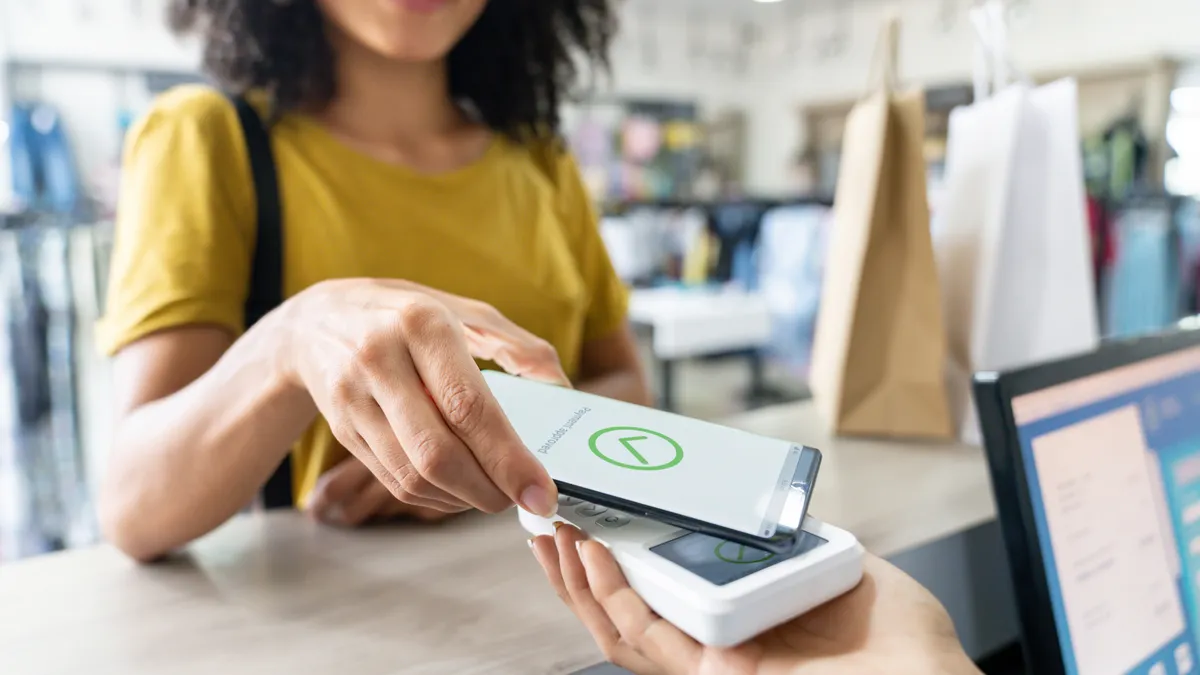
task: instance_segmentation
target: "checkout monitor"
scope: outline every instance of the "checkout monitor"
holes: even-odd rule
[[[1200,672],[1196,654],[1200,638],[1200,332],[1184,332],[1109,345],[1092,354],[1011,373],[977,375],[975,388],[1001,524],[1012,570],[1030,673],[1173,675]]]

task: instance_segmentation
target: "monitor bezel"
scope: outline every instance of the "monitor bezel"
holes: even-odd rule
[[[1094,352],[1004,373],[981,372],[975,375],[974,391],[1002,535],[1007,553],[1021,627],[1023,652],[1030,672],[1040,675],[1067,675],[1039,540],[1023,455],[1012,410],[1013,399],[1087,377],[1200,346],[1200,330],[1187,326],[1167,333],[1105,343]]]

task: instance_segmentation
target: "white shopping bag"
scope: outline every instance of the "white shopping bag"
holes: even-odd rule
[[[944,302],[950,354],[948,372],[953,409],[963,441],[979,443],[978,425],[969,384],[974,371],[1011,369],[1092,349],[1100,343],[1078,126],[1076,82],[1067,79],[1037,88],[1022,82],[1005,86],[1010,67],[1004,45],[1002,9],[993,4],[976,9],[974,15],[984,56],[977,65],[977,103],[951,113],[946,163],[945,201],[938,216],[936,248]]]

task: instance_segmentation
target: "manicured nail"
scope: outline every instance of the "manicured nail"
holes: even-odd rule
[[[345,515],[341,505],[336,504],[324,510],[323,515],[323,519],[327,522],[333,524],[343,524],[345,521]]]
[[[537,515],[547,518],[554,516],[557,510],[557,501],[551,497],[549,492],[537,485],[526,488],[521,495],[521,506],[526,510]]]

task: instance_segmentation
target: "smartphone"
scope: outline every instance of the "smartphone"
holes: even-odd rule
[[[804,521],[822,458],[819,450],[665,412],[487,370],[484,378],[520,438],[547,469],[562,495],[769,551],[783,553],[791,549]]]

